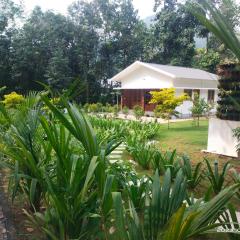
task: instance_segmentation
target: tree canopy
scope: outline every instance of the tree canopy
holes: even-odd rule
[[[81,93],[76,100],[83,103],[100,101],[104,102],[112,100],[111,90],[113,85],[107,80],[136,60],[166,64],[192,67],[193,66],[214,72],[216,61],[217,52],[219,52],[219,46],[211,46],[211,51],[208,56],[196,54],[194,37],[199,34],[200,23],[184,8],[190,0],[183,4],[175,0],[166,0],[156,1],[155,11],[155,18],[152,22],[151,26],[147,26],[139,17],[133,6],[132,0],[95,0],[91,1],[79,0],[72,3],[69,7],[66,15],[59,14],[52,11],[43,11],[40,7],[36,6],[30,15],[24,16],[22,6],[16,4],[11,0],[0,0],[0,87],[6,86],[5,93],[15,91],[24,94],[32,90],[42,90],[44,85],[49,85],[54,92],[61,92],[69,88],[76,80],[79,84],[74,87],[81,89]],[[234,14],[228,9],[223,11],[231,18],[234,27],[237,21],[236,12],[240,12],[236,7]],[[201,32],[208,31],[202,27]]]

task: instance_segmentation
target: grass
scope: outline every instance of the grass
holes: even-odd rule
[[[238,167],[238,162],[236,159],[224,156],[213,154],[205,153],[201,151],[207,149],[208,133],[208,120],[200,120],[200,127],[197,127],[192,120],[181,122],[171,123],[170,129],[167,128],[167,124],[162,124],[159,135],[157,139],[155,139],[159,141],[159,148],[163,150],[172,150],[177,149],[178,154],[185,154],[189,155],[191,159],[195,164],[200,161],[203,161],[204,158],[208,158],[211,161],[218,160],[221,167],[228,160],[234,167]]]
[[[170,129],[167,128],[167,124],[162,124],[158,139],[160,142],[160,147],[165,150],[169,149],[174,150],[172,149],[176,149],[181,153],[187,153],[191,155],[195,154],[200,151],[207,148],[208,128],[208,121],[206,120],[201,120],[200,125],[200,127],[195,126],[192,120],[189,121],[179,122],[175,123],[171,123]]]

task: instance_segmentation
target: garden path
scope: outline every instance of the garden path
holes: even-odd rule
[[[115,149],[110,153],[109,158],[110,162],[113,163],[117,161],[122,160],[122,156],[124,151],[126,148],[125,144],[123,143],[121,144]]]

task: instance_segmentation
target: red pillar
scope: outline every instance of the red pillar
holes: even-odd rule
[[[145,106],[144,95],[145,93],[143,89],[139,91],[141,91],[141,105],[144,111],[145,111]]]

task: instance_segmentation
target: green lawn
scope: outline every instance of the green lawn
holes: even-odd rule
[[[199,127],[195,126],[192,120],[189,121],[187,121],[175,123],[171,123],[170,128],[171,129],[168,129],[166,124],[161,124],[161,129],[159,134],[159,138],[160,144],[163,149],[174,149],[176,148],[179,152],[183,153],[184,152],[191,154],[195,153],[207,148],[208,126],[208,121],[206,120],[201,120],[200,125]]]

